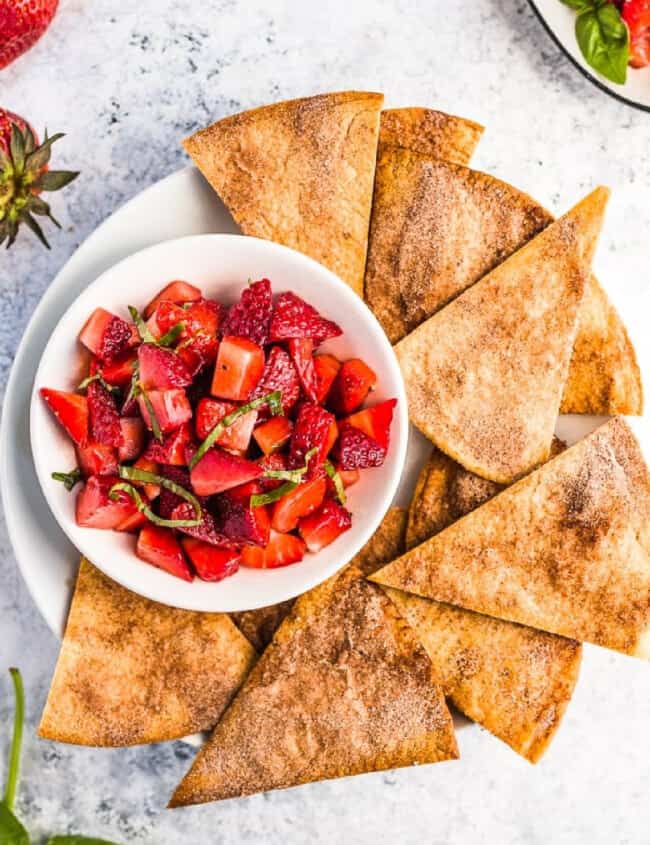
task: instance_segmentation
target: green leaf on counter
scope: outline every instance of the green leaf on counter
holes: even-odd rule
[[[29,845],[29,836],[27,831],[9,808],[5,801],[0,801],[0,842],[4,845]]]
[[[47,842],[47,845],[117,845],[119,844],[107,840],[90,837],[86,837],[78,835],[60,835],[51,837]]]
[[[607,79],[617,84],[626,83],[629,57],[629,31],[617,7],[603,0],[596,0],[590,4],[579,10],[575,26],[576,38],[583,56],[589,65]]]

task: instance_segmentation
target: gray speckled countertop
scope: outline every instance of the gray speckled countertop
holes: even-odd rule
[[[488,126],[474,164],[511,181],[556,210],[565,208],[595,182],[609,184],[615,192],[601,251],[605,282],[646,284],[650,222],[650,117],[613,101],[586,82],[552,44],[525,2],[510,0],[400,0],[295,2],[276,0],[139,0],[63,0],[52,30],[34,50],[0,75],[0,104],[25,114],[38,126],[69,133],[57,149],[57,165],[79,168],[84,176],[53,203],[65,231],[52,235],[53,249],[48,254],[28,235],[0,259],[0,377],[3,389],[16,345],[37,302],[59,268],[98,224],[128,198],[186,162],[177,140],[189,132],[227,113],[277,99],[348,87],[385,90],[389,105],[428,105],[466,115]],[[587,648],[580,683],[560,733],[543,763],[534,768],[475,726],[460,732],[461,762],[366,776],[183,811],[165,812],[164,802],[195,752],[181,743],[129,750],[93,751],[37,741],[34,732],[57,653],[57,642],[43,623],[19,576],[3,525],[0,535],[0,669],[15,663],[23,668],[29,693],[27,738],[19,810],[39,843],[48,832],[74,830],[137,843],[333,842],[522,843],[529,845],[646,843],[650,840],[650,666],[594,648]],[[10,699],[8,683],[0,679],[0,753],[5,751]]]

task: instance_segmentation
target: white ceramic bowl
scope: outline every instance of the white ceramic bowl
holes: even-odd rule
[[[408,437],[407,407],[402,378],[393,350],[374,315],[348,286],[323,266],[291,249],[266,241],[238,235],[213,234],[190,237],[164,242],[132,255],[109,269],[79,295],[52,333],[36,374],[31,402],[30,437],[36,471],[46,499],[58,523],[76,548],[111,578],[135,592],[167,605],[202,611],[223,612],[260,607],[286,600],[314,587],[346,564],[374,533],[394,497],[405,460]],[[318,554],[308,554],[301,563],[273,570],[240,569],[236,575],[217,583],[187,583],[139,560],[134,553],[135,537],[116,532],[78,527],[75,521],[76,490],[70,493],[50,476],[55,471],[69,471],[77,464],[73,445],[37,393],[42,386],[72,391],[84,376],[85,357],[76,337],[93,308],[102,307],[128,318],[127,304],[142,308],[170,280],[181,277],[199,286],[205,295],[229,304],[236,300],[249,278],[269,277],[275,293],[292,290],[342,327],[343,334],[320,347],[340,358],[361,357],[377,372],[378,382],[372,404],[394,396],[398,401],[391,431],[391,446],[383,467],[363,471],[360,481],[348,490],[348,505],[353,515],[352,528]]]

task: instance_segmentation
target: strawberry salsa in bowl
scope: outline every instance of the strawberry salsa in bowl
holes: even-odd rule
[[[381,376],[363,356],[334,348],[344,337],[344,328],[284,283],[277,293],[268,277],[237,284],[226,302],[196,281],[169,280],[144,304],[137,295],[120,309],[95,306],[78,328],[77,384],[37,383],[37,401],[68,440],[71,464],[62,463],[49,473],[49,483],[73,501],[75,531],[116,535],[130,543],[133,566],[151,565],[177,582],[223,584],[240,572],[304,566],[349,533],[364,510],[351,504],[355,487],[365,475],[380,471],[391,454],[393,420],[398,417],[398,396],[381,392]],[[266,604],[256,597],[231,610]],[[343,548],[337,569],[350,559]],[[299,578],[294,594],[303,590]]]

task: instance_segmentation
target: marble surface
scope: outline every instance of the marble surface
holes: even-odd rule
[[[31,53],[0,74],[0,104],[27,115],[38,126],[69,133],[57,147],[56,164],[81,169],[82,177],[52,204],[65,229],[52,235],[52,252],[46,252],[27,233],[0,261],[0,379],[3,389],[17,343],[33,309],[57,270],[99,223],[129,197],[186,162],[178,143],[182,136],[224,114],[280,98],[349,87],[383,90],[390,105],[426,104],[470,116],[489,127],[474,163],[529,191],[555,211],[563,209],[598,181],[612,186],[614,196],[598,260],[604,283],[644,287],[648,282],[647,259],[650,206],[649,116],[615,102],[586,82],[553,45],[525,3],[512,0],[401,0],[294,2],[275,0],[139,0],[61,0],[60,11],[48,35]],[[533,768],[485,732],[473,726],[460,733],[461,762],[372,775],[169,813],[163,804],[195,753],[181,743],[129,750],[94,751],[41,742],[33,736],[57,652],[57,642],[45,626],[20,579],[3,524],[0,534],[0,670],[15,663],[23,667],[28,693],[28,725],[19,810],[38,843],[53,831],[81,831],[127,843],[346,842],[519,843],[527,845],[648,842],[650,818],[650,666],[594,648],[586,648],[580,683],[560,733],[543,763]],[[0,677],[0,752],[4,755],[10,704],[9,684]]]

